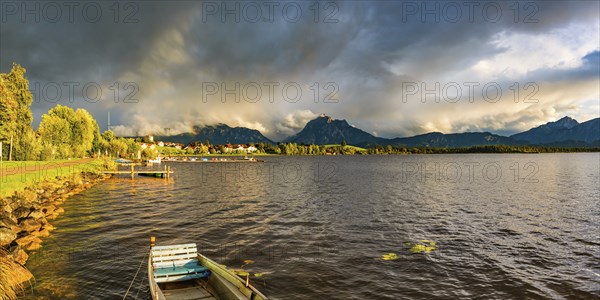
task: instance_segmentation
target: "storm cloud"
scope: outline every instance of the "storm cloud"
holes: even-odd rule
[[[600,4],[596,1],[562,1],[516,2],[494,1],[446,2],[390,1],[274,2],[198,1],[82,2],[70,9],[68,2],[55,2],[57,7],[48,7],[45,1],[3,1],[0,8],[0,71],[7,72],[13,61],[23,65],[37,97],[33,107],[36,124],[42,114],[57,103],[86,108],[96,117],[104,130],[109,110],[114,128],[119,134],[149,133],[162,134],[168,127],[171,134],[190,130],[192,126],[221,123],[258,129],[271,139],[279,140],[300,130],[306,121],[321,113],[347,119],[351,124],[382,137],[405,136],[427,132],[489,131],[506,134],[517,132],[567,115],[583,121],[600,116],[598,55],[600,40]],[[55,92],[57,85],[60,89],[60,98]]]

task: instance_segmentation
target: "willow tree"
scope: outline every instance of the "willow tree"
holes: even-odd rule
[[[71,133],[70,123],[72,120],[69,115],[57,114],[53,108],[46,114],[42,115],[42,119],[38,130],[44,150],[44,159],[67,158],[71,157],[73,155],[73,151],[71,147]]]
[[[78,109],[75,112],[72,108],[65,106],[57,105],[42,116],[42,120],[38,131],[47,157],[48,148],[50,148],[52,153],[52,158],[82,157],[91,152],[93,148],[95,137],[99,135],[99,129],[96,122],[89,112],[83,109]]]
[[[0,140],[10,143],[9,156],[17,160],[22,160],[26,159],[29,151],[32,133],[33,131],[31,125],[33,119],[30,107],[32,103],[33,97],[29,89],[29,82],[25,77],[26,69],[14,62],[10,73],[6,74],[4,73],[0,74]]]
[[[5,78],[4,74],[0,74],[0,141],[4,142],[2,152],[4,160],[8,159],[10,148],[10,141],[16,130],[17,118],[17,110],[18,104],[13,94],[8,85],[10,84]]]
[[[75,112],[75,119],[72,125],[72,131],[71,142],[74,147],[74,156],[78,157],[82,157],[91,152],[92,152],[94,139],[95,139],[95,132],[100,130],[97,123],[90,113],[86,110],[82,109],[77,109]]]

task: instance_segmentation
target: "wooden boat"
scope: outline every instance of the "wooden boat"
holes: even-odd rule
[[[159,155],[157,158],[148,160],[148,163],[153,164],[160,164],[161,162],[161,158]]]
[[[148,275],[151,298],[155,300],[211,299],[218,300],[226,299],[245,300],[265,300],[268,298],[257,290],[245,280],[239,277],[229,270],[197,252],[197,247],[195,243],[164,246],[154,246],[154,241],[151,237],[151,247],[148,265]]]
[[[152,177],[163,178],[168,175],[165,173],[153,172],[149,172],[147,173],[138,173],[139,176],[148,177]]]

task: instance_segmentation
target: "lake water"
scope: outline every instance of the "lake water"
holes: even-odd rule
[[[255,262],[243,268],[263,275],[252,282],[271,299],[440,299],[463,298],[503,299],[514,298],[600,298],[600,196],[600,153],[574,154],[488,154],[370,156],[264,157],[265,163],[228,164],[168,163],[176,170],[173,180],[149,178],[112,178],[69,200],[64,205],[66,213],[53,222],[57,228],[28,263],[37,280],[30,299],[42,297],[49,299],[122,299],[147,250],[149,235],[156,235],[158,244],[196,242],[203,253],[227,266],[238,268],[248,259]],[[145,262],[129,294],[131,298],[148,299]],[[436,242],[436,249],[428,253],[411,253],[410,245],[424,239]],[[396,253],[399,259],[381,260],[385,253]]]

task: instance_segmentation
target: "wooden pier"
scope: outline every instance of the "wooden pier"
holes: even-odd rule
[[[133,165],[131,165],[131,169],[129,170],[102,171],[102,173],[107,174],[130,174],[132,179],[134,178],[134,175],[154,177],[158,177],[162,178],[169,179],[171,174],[173,174],[173,172],[170,167],[171,166],[165,166],[164,170],[135,170]]]
[[[176,160],[164,160],[161,162],[166,163],[172,163],[170,162],[179,163],[256,163],[265,162],[264,160],[256,159],[255,158],[251,159],[228,158],[227,158],[214,158],[210,159],[182,160],[174,159]]]

